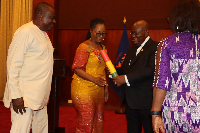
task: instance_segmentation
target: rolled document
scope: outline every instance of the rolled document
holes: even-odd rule
[[[112,75],[112,77],[114,77],[118,76],[118,73],[117,73],[115,68],[107,54],[105,50],[106,49],[104,49],[100,51],[101,55],[107,66],[110,71],[110,72]]]

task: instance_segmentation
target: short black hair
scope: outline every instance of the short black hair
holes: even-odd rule
[[[104,24],[105,26],[105,24],[104,20],[103,20],[99,18],[94,18],[96,19],[91,20],[90,27],[90,29],[94,29],[97,24]]]
[[[47,10],[48,12],[49,8],[53,8],[53,6],[45,2],[41,2],[37,4],[35,8],[35,14],[37,14],[41,12],[42,13],[46,13]]]
[[[94,18],[96,19],[91,20],[90,25],[90,29],[94,29],[97,24],[104,24],[105,26],[105,24],[104,20],[103,20],[99,18]],[[87,40],[91,38],[91,35],[90,30],[89,30],[86,36],[85,40]]]
[[[170,16],[170,25],[173,32],[173,33],[182,32],[188,31],[194,34],[199,34],[200,32],[200,4],[199,0],[181,0],[175,5],[171,11]]]
[[[88,32],[86,36],[85,41],[91,38],[91,34],[89,29]]]

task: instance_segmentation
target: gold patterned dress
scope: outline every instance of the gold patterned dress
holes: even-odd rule
[[[103,121],[104,113],[104,87],[101,87],[92,82],[85,80],[78,76],[78,75],[74,74],[72,78],[73,78],[71,85],[71,97],[77,113],[77,116],[76,133],[103,133],[104,131]],[[82,42],[77,49],[72,67],[72,71],[73,69],[78,68],[83,70],[87,73],[95,77],[105,77],[104,68],[105,70],[105,63],[100,55],[100,51],[91,47],[92,46],[83,43]]]

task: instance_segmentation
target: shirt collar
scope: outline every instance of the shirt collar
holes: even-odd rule
[[[150,36],[148,36],[144,41],[139,47],[140,48],[137,48],[136,55],[137,57],[137,55],[140,51],[142,48],[150,38]]]
[[[146,37],[146,38],[142,44],[141,44],[139,48],[141,47],[142,48],[150,38],[150,36]]]

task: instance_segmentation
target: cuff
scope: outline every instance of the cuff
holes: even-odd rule
[[[22,95],[21,91],[16,91],[14,92],[10,92],[11,94],[11,99],[15,99],[23,97],[22,96]]]
[[[130,85],[128,81],[126,74],[125,76],[125,81],[128,87],[129,85],[130,87]]]

